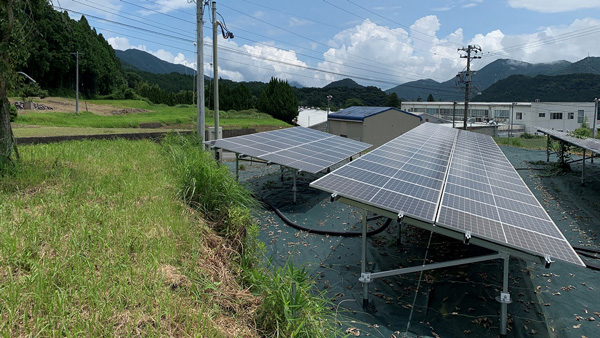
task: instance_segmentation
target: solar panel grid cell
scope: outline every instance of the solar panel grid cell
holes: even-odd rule
[[[258,158],[270,162],[313,173],[321,171],[349,157],[367,149],[370,145],[360,142],[302,127],[296,127],[218,140],[211,144],[215,147]]]

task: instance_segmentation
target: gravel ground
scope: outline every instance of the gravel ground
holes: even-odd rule
[[[362,288],[357,279],[360,273],[360,239],[316,235],[294,230],[283,223],[270,209],[255,212],[261,227],[260,239],[267,244],[266,257],[281,265],[290,260],[306,266],[312,273],[318,285],[333,301],[344,331],[353,328],[360,331],[362,336],[387,337],[417,336],[426,337],[498,337],[499,305],[495,300],[501,286],[502,266],[500,261],[483,263],[379,279],[369,285],[373,309],[366,311],[362,310]],[[550,269],[518,259],[510,259],[510,291],[514,302],[508,306],[510,330],[507,337],[600,337],[600,295],[595,289],[600,287],[599,272],[559,262],[553,263]],[[509,147],[501,148],[572,245],[598,248],[600,243],[596,235],[600,230],[600,169],[598,161],[586,164],[586,185],[580,183],[581,163],[571,164],[570,171],[555,171],[555,156],[546,164],[546,152]],[[296,223],[309,227],[333,230],[360,230],[360,211],[341,203],[330,203],[328,194],[309,188],[308,184],[320,176],[306,174],[300,175],[298,181],[298,202],[292,202],[292,174],[286,171],[281,181],[280,167],[244,162],[244,169],[240,173],[240,180],[249,186],[261,199],[269,201]],[[381,234],[369,238],[368,271],[379,271],[422,264],[430,233],[419,229],[408,228],[399,246],[397,242],[398,226],[394,222]],[[470,246],[433,234],[428,256],[431,261],[440,261],[486,253],[485,249]],[[384,220],[370,223],[371,228],[378,227]],[[225,161],[233,172],[233,162]]]

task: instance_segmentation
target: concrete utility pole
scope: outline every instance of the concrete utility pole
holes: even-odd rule
[[[79,55],[84,55],[84,53],[79,53],[78,51],[70,54],[76,56],[76,114],[79,115],[79,68]]]
[[[212,9],[213,31],[213,71],[214,93],[214,140],[218,140],[219,118],[219,98],[218,75],[218,60],[217,56],[218,26],[218,22],[216,18],[216,1],[212,1]],[[215,153],[218,154],[218,152]]]
[[[508,134],[508,144],[510,147],[510,141],[513,129],[513,122],[514,108],[516,104],[514,101],[511,105],[510,125],[510,128]]]
[[[465,75],[464,80],[466,84],[465,93],[465,101],[464,114],[463,129],[466,130],[467,126],[469,95],[469,89],[471,80],[470,61],[473,59],[480,59],[482,56],[471,56],[471,52],[477,53],[481,51],[481,47],[474,45],[468,45],[468,48],[461,48],[457,51],[463,51],[467,53],[466,55],[461,55],[460,58],[467,58],[467,66]]]
[[[596,138],[597,132],[597,127],[596,127],[598,116],[598,105],[599,99],[595,97],[594,102],[595,102],[593,118],[593,137]],[[592,158],[593,160],[593,157]]]
[[[453,103],[453,113],[452,118],[453,128],[455,128],[455,118],[456,106],[457,102],[455,100]]]
[[[203,24],[204,26],[203,16],[205,0],[196,0],[197,33],[196,40],[197,63],[196,72],[197,76],[196,80],[197,112],[197,132],[203,141],[205,137],[205,106],[204,83],[204,66],[203,43]]]

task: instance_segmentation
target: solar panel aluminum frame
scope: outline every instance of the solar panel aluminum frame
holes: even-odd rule
[[[420,219],[403,215],[399,215],[394,212],[373,206],[351,199],[344,197],[336,197],[339,202],[365,210],[391,219],[395,219],[409,225],[417,227],[428,231],[432,231],[441,235],[461,241],[465,239],[465,233],[460,231],[447,228],[428,221],[424,221]],[[503,252],[515,257],[546,265],[547,258],[537,254],[502,245],[486,239],[477,237],[472,237],[468,243],[492,250],[499,253]]]

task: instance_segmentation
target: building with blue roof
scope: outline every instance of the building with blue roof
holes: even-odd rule
[[[401,110],[397,108],[391,107],[352,106],[337,112],[330,113],[328,116],[329,132],[336,135],[368,143],[373,145],[373,149],[401,135],[426,121],[420,115]]]

